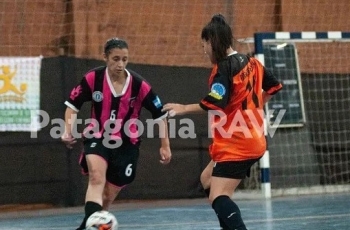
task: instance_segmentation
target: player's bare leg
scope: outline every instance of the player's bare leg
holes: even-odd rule
[[[102,205],[102,196],[104,188],[106,181],[105,175],[106,175],[107,166],[107,162],[101,157],[97,155],[90,154],[86,156],[87,163],[89,171],[89,175],[88,186],[86,194],[85,201],[92,201],[101,205]]]
[[[233,179],[220,177],[216,177],[212,176],[211,180],[210,191],[209,199],[212,204],[212,206],[221,221],[222,220],[225,224],[225,225],[229,227],[228,229],[247,230],[241,216],[240,210],[237,205],[233,202],[231,198],[235,190],[240,183],[242,179]],[[227,228],[222,228],[225,229]]]
[[[209,199],[210,191],[210,186],[213,169],[215,162],[211,160],[201,174],[200,179],[201,183],[205,193]],[[220,227],[225,230],[227,227],[225,223],[218,217],[219,221]]]
[[[214,164],[215,163],[211,160],[206,167],[202,172],[200,178],[200,180],[204,190],[209,189],[210,187],[210,180],[212,173]]]
[[[122,187],[118,187],[107,182],[106,182],[103,195],[103,204],[102,206],[104,210],[109,210],[110,206],[114,201],[118,195],[119,193],[122,189]]]
[[[78,230],[85,228],[86,221],[90,215],[97,211],[102,210],[103,198],[103,192],[106,181],[105,174],[106,176],[107,165],[106,161],[101,157],[97,155],[91,154],[87,154],[86,158],[89,174],[88,186],[85,198],[85,216]]]

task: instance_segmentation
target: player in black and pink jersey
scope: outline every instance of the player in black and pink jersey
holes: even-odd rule
[[[67,108],[65,114],[65,132],[61,138],[69,149],[76,143],[76,138],[73,134],[73,125],[77,115],[84,102],[91,102],[91,119],[83,134],[83,142],[84,146],[80,161],[84,173],[90,175],[85,200],[85,217],[79,229],[84,229],[87,218],[93,213],[100,210],[107,210],[123,187],[129,184],[134,180],[139,153],[140,137],[139,120],[141,109],[145,108],[152,113],[152,118],[158,122],[159,134],[161,140],[160,155],[162,164],[168,164],[171,159],[171,154],[166,119],[167,113],[162,111],[163,106],[159,98],[148,83],[138,74],[126,68],[129,55],[126,41],[116,38],[112,38],[106,42],[104,49],[104,58],[106,66],[96,68],[89,71],[75,88],[71,92],[70,96],[66,102]]]

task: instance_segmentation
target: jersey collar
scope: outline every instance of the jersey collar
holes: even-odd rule
[[[123,96],[126,92],[130,83],[130,79],[131,77],[130,73],[126,68],[125,70],[127,74],[126,81],[122,91],[120,94],[117,94],[114,88],[108,73],[107,68],[106,67],[106,72],[107,82],[110,89],[114,97],[118,97]]]
[[[233,52],[227,55],[228,56],[229,56],[239,53],[237,51],[233,51]]]

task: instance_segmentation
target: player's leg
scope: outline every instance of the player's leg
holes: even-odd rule
[[[136,168],[139,156],[139,148],[140,147],[128,144],[125,144],[116,149],[113,150],[109,164],[106,174],[106,184],[104,189],[103,208],[104,210],[108,210],[110,206],[114,201],[122,189],[133,181],[136,175]]]
[[[213,171],[214,161],[211,160],[206,167],[202,172],[200,178],[201,183],[205,193],[208,198],[209,198],[210,192],[210,185],[212,173]],[[228,228],[224,222],[218,217],[220,227],[225,230],[228,229]]]
[[[102,205],[103,201],[103,193],[106,182],[107,163],[105,159],[98,155],[92,154],[90,154],[86,156],[87,164],[89,169],[89,173],[88,186],[85,199],[87,201],[91,201],[99,204]]]
[[[108,182],[106,182],[104,190],[103,199],[103,210],[109,210],[110,206],[114,201],[118,195],[119,193],[122,189],[123,188],[112,184]]]
[[[239,208],[236,204],[231,198],[232,195],[237,187],[241,181],[241,179],[233,179],[218,177],[211,177],[211,189],[209,199],[212,204],[213,208],[220,220],[226,224],[223,229],[227,230],[231,229],[238,230],[247,230],[241,216],[241,213]]]
[[[220,219],[225,222],[229,229],[246,230],[245,224],[242,219],[240,210],[236,204],[231,198],[233,195],[235,190],[243,179],[250,174],[250,169],[253,164],[260,159],[253,159],[251,160],[238,161],[224,162],[218,162],[214,164],[210,187],[211,187],[209,199],[211,201],[213,209],[214,209]]]
[[[85,205],[84,209],[85,211],[85,215],[83,220],[81,224],[77,230],[85,229],[86,220],[88,219],[90,215],[97,211],[102,210],[103,198],[103,194],[104,188],[106,181],[106,173],[108,165],[108,150],[102,145],[102,141],[95,139],[88,139],[84,141],[84,152],[80,160],[80,164],[84,172],[89,175],[88,182],[88,186],[85,197]]]
[[[215,163],[211,160],[206,167],[202,172],[200,178],[200,180],[204,190],[210,189],[210,180],[212,173],[214,164]]]
[[[85,229],[86,221],[90,215],[97,211],[102,210],[104,184],[106,183],[105,174],[106,176],[107,163],[105,159],[100,156],[93,154],[89,154],[85,156],[88,167],[89,172],[88,187],[86,192],[85,201],[85,216],[80,226],[77,230]]]

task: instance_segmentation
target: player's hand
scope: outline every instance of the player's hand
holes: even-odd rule
[[[173,103],[168,103],[164,105],[162,110],[163,112],[166,111],[168,112],[168,116],[171,117],[173,117],[177,115],[183,115],[185,112],[185,105],[181,104]]]
[[[160,162],[162,164],[166,164],[170,163],[172,155],[170,148],[171,147],[161,147],[160,150],[160,159],[161,157]]]
[[[68,133],[64,133],[61,138],[62,142],[64,142],[67,148],[72,149],[74,144],[78,141],[72,136],[72,135]]]

